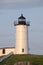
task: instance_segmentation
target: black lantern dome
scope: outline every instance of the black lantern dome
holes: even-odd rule
[[[18,17],[18,22],[14,22],[15,27],[17,25],[23,25],[30,26],[30,22],[26,22],[26,19],[23,15],[22,13],[20,17]]]
[[[22,13],[21,15],[18,19],[18,24],[26,25],[26,19],[23,15]]]

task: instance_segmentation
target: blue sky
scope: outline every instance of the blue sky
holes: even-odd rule
[[[26,18],[27,21],[30,21],[30,27],[28,27],[28,32],[29,34],[28,34],[29,39],[28,40],[29,40],[29,48],[31,49],[29,51],[30,53],[33,53],[33,54],[43,54],[43,6],[42,5],[41,6],[39,6],[40,4],[39,5],[34,5],[34,6],[30,5],[31,7],[27,7],[27,5],[26,5],[26,8],[25,8],[25,3],[24,3],[24,9],[23,6],[20,5],[20,7],[18,6],[16,8],[15,7],[12,9],[12,7],[9,6],[9,8],[7,6],[5,7],[5,5],[4,5],[4,9],[2,5],[2,3],[1,0],[0,0],[1,4],[0,4],[1,6],[0,6],[0,47],[9,47],[10,46],[10,47],[14,47],[15,46],[15,26],[14,26],[14,21],[17,21],[18,17],[21,15],[22,12],[23,14]],[[32,3],[33,4],[34,2]],[[33,1],[35,1],[33,0]],[[41,0],[41,1],[43,1]],[[30,3],[31,4],[31,2]],[[16,3],[18,5],[17,3]],[[26,4],[28,4],[26,3]],[[10,4],[10,5],[12,5]],[[7,0],[6,0],[7,1]],[[10,0],[9,0],[10,1]],[[28,1],[28,0],[27,0]],[[37,1],[37,0],[36,0]],[[39,0],[38,0],[39,1]],[[5,3],[5,2],[4,2]],[[8,3],[7,3],[8,4]],[[29,5],[28,5],[29,6]],[[6,8],[7,7],[7,8]],[[21,8],[20,8],[21,7]],[[2,9],[1,8],[2,8]]]

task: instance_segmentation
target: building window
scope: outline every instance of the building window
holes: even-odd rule
[[[22,52],[24,52],[24,48],[22,48]]]
[[[2,53],[5,54],[5,49],[3,49]]]

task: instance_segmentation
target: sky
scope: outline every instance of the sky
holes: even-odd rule
[[[28,28],[28,34],[29,48],[29,53],[34,54],[39,54],[43,55],[43,0],[0,0],[0,48],[3,47],[15,47],[15,30],[14,21],[16,21],[17,23],[18,18],[21,14],[22,12],[23,14],[26,18],[27,21],[30,21],[30,26]]]

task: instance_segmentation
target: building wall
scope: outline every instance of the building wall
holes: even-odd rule
[[[6,55],[12,52],[15,54],[15,48],[3,48],[1,50],[0,48],[0,56]],[[3,55],[3,49],[5,50],[5,53]]]
[[[28,54],[28,26],[24,25],[16,25],[16,54]]]

